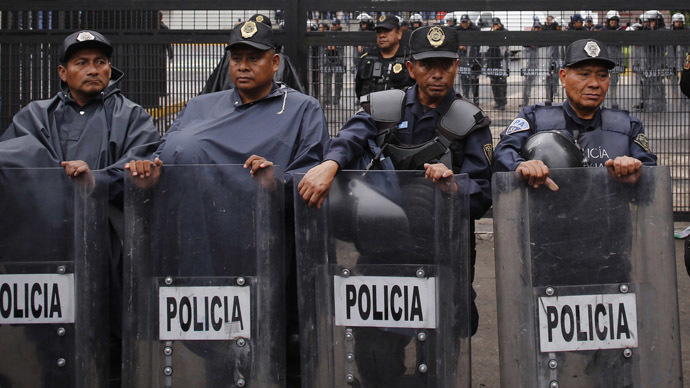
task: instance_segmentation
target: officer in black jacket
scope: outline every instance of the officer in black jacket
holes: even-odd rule
[[[401,89],[414,83],[410,78],[405,65],[407,57],[404,47],[400,43],[402,35],[397,17],[392,15],[381,15],[377,20],[375,31],[377,35],[377,48],[368,51],[361,56],[355,80],[355,90],[358,98],[372,92],[391,89]]]

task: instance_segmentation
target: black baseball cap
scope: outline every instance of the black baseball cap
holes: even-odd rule
[[[498,17],[493,17],[492,20],[492,25],[497,25],[502,24],[501,19]]]
[[[258,13],[253,15],[248,19],[251,21],[263,23],[270,27],[272,27],[272,23],[269,17],[266,16]]]
[[[609,58],[607,46],[603,43],[594,39],[580,39],[567,46],[565,53],[565,67],[570,67],[586,61],[592,61],[600,63],[609,69],[613,69],[617,64]]]
[[[110,58],[113,50],[110,41],[101,34],[95,31],[89,30],[81,30],[70,35],[65,38],[62,45],[59,59],[62,64],[66,63],[74,53],[85,48],[97,48],[103,51],[107,58]]]
[[[460,19],[462,23],[463,22],[469,22],[470,20],[469,16],[467,15],[469,14],[462,14]]]
[[[387,30],[391,30],[400,27],[398,18],[394,15],[390,14],[382,15],[377,19],[374,29],[383,28]]]
[[[257,22],[249,20],[233,28],[230,35],[230,41],[226,49],[230,49],[234,46],[244,44],[262,50],[275,49],[276,44],[272,28],[262,22]]]
[[[425,26],[417,29],[412,32],[409,43],[411,50],[412,56],[415,60],[419,60],[429,58],[451,58],[458,59],[457,51],[459,45],[457,31],[453,28],[445,26]]]

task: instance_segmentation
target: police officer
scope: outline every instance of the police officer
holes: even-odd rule
[[[612,45],[608,45],[608,57],[617,64],[610,72],[610,87],[608,95],[608,99],[611,103],[611,107],[617,107],[618,103],[618,85],[620,74],[625,71],[624,65],[625,59],[622,46]],[[622,30],[620,23],[620,14],[615,10],[609,10],[606,15],[606,22],[604,28],[608,31],[618,31]]]
[[[680,78],[680,88],[683,93],[690,99],[690,50],[686,55]]]
[[[679,77],[678,75],[683,68],[685,61],[685,57],[688,50],[688,45],[678,45],[673,47],[672,53],[674,58],[673,66],[675,70],[672,75],[669,84],[674,85],[679,82]],[[689,29],[685,25],[685,16],[681,13],[675,13],[672,17],[672,30],[677,31],[682,31]],[[672,88],[674,96],[677,96],[678,91],[674,88]]]
[[[642,85],[641,96],[642,94],[642,100],[641,104],[635,107],[637,111],[652,112],[666,112],[666,94],[664,80],[665,77],[671,74],[672,59],[666,56],[667,46],[661,45],[650,45],[640,48],[643,54],[640,59],[640,70]],[[643,28],[648,30],[655,31],[665,29],[663,14],[655,9],[644,13],[643,20]]]
[[[523,51],[525,60],[525,67],[523,71],[524,79],[522,102],[521,107],[527,106],[531,97],[531,92],[536,78],[544,73],[541,72],[548,70],[550,49],[546,47],[534,45],[524,47]],[[543,26],[538,19],[535,19],[532,27],[532,31],[539,32],[543,30]]]
[[[401,44],[402,32],[399,27],[398,18],[391,14],[379,16],[375,29],[377,40],[377,47],[365,53],[360,57],[360,61],[355,80],[355,90],[358,98],[372,92],[390,89],[400,89],[413,84],[405,67],[405,63],[407,59],[406,51]]]
[[[549,63],[548,74],[545,79],[546,95],[546,101],[553,102],[558,94],[560,84],[558,72],[562,66],[563,62],[565,47],[560,45],[554,45],[549,48]],[[559,18],[551,21],[550,30],[561,31],[562,29],[562,20]]]
[[[504,49],[500,46],[490,46],[486,53],[486,70],[488,73],[495,102],[494,109],[501,110],[505,110],[507,102],[507,79],[509,72],[508,62],[509,58],[508,50]],[[506,31],[499,17],[493,17],[491,31]]]
[[[565,67],[559,71],[560,79],[566,91],[567,100],[561,104],[551,105],[535,105],[524,108],[517,117],[502,133],[494,155],[494,171],[518,171],[529,184],[536,188],[545,184],[554,191],[559,188],[549,177],[549,168],[540,160],[526,160],[521,154],[522,147],[532,135],[545,131],[559,131],[581,147],[591,166],[606,166],[615,178],[625,182],[637,182],[643,165],[650,166],[656,165],[657,158],[651,151],[640,120],[623,111],[601,107],[606,95],[610,81],[608,71],[616,65],[608,56],[607,46],[595,39],[582,39],[574,42],[567,47],[565,55]]]
[[[586,29],[583,24],[584,20],[581,14],[577,13],[571,17],[571,22],[569,26],[568,30],[581,31],[587,30]]]
[[[480,31],[480,28],[473,23],[467,14],[462,14],[460,20],[460,25],[457,29],[461,43],[458,49],[458,53],[460,60],[460,78],[463,96],[469,98],[471,89],[473,104],[479,104],[479,76],[481,73],[481,61],[480,46],[475,45],[471,46],[467,45],[463,39],[462,33],[468,31]]]
[[[593,18],[591,15],[587,15],[585,19],[585,21],[584,28],[587,30],[593,30],[595,26],[593,22]]]
[[[468,173],[470,180],[470,214],[473,219],[479,219],[491,205],[490,174],[490,161],[493,150],[488,118],[478,107],[456,93],[453,84],[458,65],[457,55],[458,39],[455,30],[449,27],[427,26],[414,31],[410,37],[411,57],[406,66],[416,85],[403,91],[390,90],[370,94],[366,99],[367,105],[347,121],[337,136],[332,141],[322,163],[308,172],[298,186],[301,197],[312,206],[320,207],[329,192],[331,184],[338,170],[350,168],[361,168],[365,161],[375,160],[370,166],[385,169],[408,170],[425,170],[427,179],[438,181],[451,177],[453,173]],[[472,118],[468,120],[471,125],[458,125],[451,128],[440,124],[449,115]],[[379,114],[389,117],[400,117],[396,122],[383,126]],[[473,304],[472,329],[476,331],[478,315]],[[377,105],[377,101],[402,101],[385,107]],[[468,237],[472,245],[472,262],[474,262],[474,232]],[[378,164],[376,155],[387,157]],[[462,120],[451,120],[457,124]]]
[[[337,106],[340,102],[343,85],[343,78],[345,70],[344,57],[344,46],[329,45],[325,47],[320,47],[321,57],[321,75],[323,79],[323,101],[326,106],[332,105]],[[338,19],[335,19],[333,26],[329,29],[333,31],[340,31],[342,28]],[[328,27],[326,23],[320,23],[319,27],[319,31],[327,31]],[[334,79],[335,81],[333,87],[331,84]]]
[[[413,31],[423,26],[424,21],[422,15],[418,13],[416,13],[410,16],[409,22],[410,26],[410,30]]]

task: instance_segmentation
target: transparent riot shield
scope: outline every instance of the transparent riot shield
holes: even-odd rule
[[[124,387],[280,387],[285,385],[284,242],[284,188],[281,171],[277,168],[265,169],[254,178],[240,164],[239,165],[165,166],[149,180],[128,177],[125,187],[125,249],[128,254],[125,264]]]
[[[108,242],[108,189],[104,172],[92,172],[70,179],[62,168],[46,169],[0,169],[0,350],[0,387],[106,387],[108,380],[108,335],[109,331],[108,284],[109,247]]]
[[[470,303],[468,179],[466,175],[455,176],[452,183],[436,184],[424,179],[424,171],[342,171],[337,176],[322,209],[309,208],[296,193],[295,211],[302,362],[302,387],[352,387],[373,388],[400,387],[470,387]]]
[[[493,176],[493,196],[499,340],[501,379],[506,386],[527,387],[682,387],[682,376],[670,181],[669,168],[645,167],[637,184],[622,183],[612,178],[604,168],[553,169],[549,175],[561,188],[557,191],[530,188],[513,173],[500,173]]]

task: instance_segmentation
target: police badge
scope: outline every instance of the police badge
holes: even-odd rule
[[[397,74],[401,72],[402,70],[403,69],[401,64],[400,63],[396,63],[393,67],[392,69],[395,74]]]
[[[593,57],[598,57],[601,51],[601,50],[597,43],[593,41],[588,41],[585,46],[584,49],[588,56]]]
[[[260,23],[264,22],[264,19],[262,15],[258,15],[256,18],[256,21]]]
[[[244,23],[244,24],[241,28],[241,32],[242,38],[247,39],[251,38],[252,37],[256,34],[258,30],[256,24],[252,21],[248,21]]]
[[[76,38],[77,41],[79,42],[95,40],[95,36],[89,32],[87,31],[82,31],[84,32],[80,32]]]
[[[384,22],[385,18],[386,19],[385,15],[381,15],[379,18],[379,22]]]
[[[427,35],[427,39],[429,43],[432,47],[437,48],[443,44],[445,39],[445,35],[443,31],[440,27],[435,26],[430,28]]]

